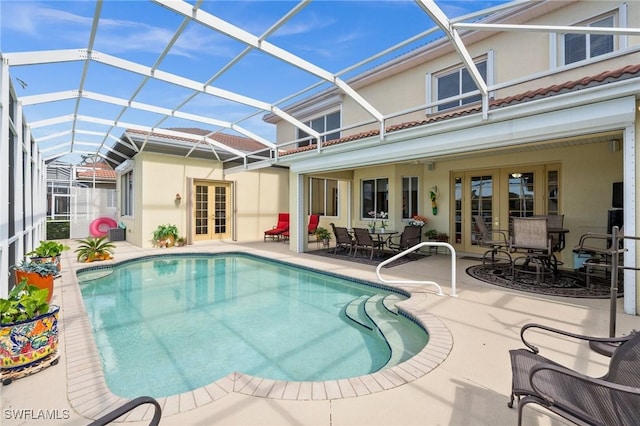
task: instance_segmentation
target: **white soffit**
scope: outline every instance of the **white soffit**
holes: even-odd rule
[[[579,135],[622,129],[634,122],[636,105],[635,95],[623,98],[589,103],[558,110],[554,104],[558,102],[556,98],[544,100],[548,107],[546,111],[541,110],[538,114],[522,114],[517,108],[529,105],[519,105],[504,108],[489,122],[484,121],[479,113],[434,124],[399,131],[388,134],[389,142],[382,145],[372,138],[330,147],[317,156],[285,156],[283,159],[294,173],[312,173],[327,170],[327,163],[337,170],[407,161],[424,158],[453,155],[472,151],[505,148],[545,140],[559,139]],[[394,144],[393,137],[400,142],[410,140],[412,143]],[[566,126],[569,121],[572,125]]]

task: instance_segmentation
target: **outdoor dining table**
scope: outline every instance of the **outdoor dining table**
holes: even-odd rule
[[[383,247],[388,245],[388,241],[392,236],[397,235],[399,231],[384,229],[384,231],[378,228],[374,230],[369,229],[369,233],[374,237],[377,238],[377,241],[385,243],[380,246],[380,252],[383,251]]]

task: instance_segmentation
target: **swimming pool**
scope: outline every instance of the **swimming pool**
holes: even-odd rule
[[[142,394],[158,397],[176,394],[204,386],[235,371],[270,379],[297,381],[318,381],[360,376],[403,362],[422,349],[428,340],[426,332],[412,321],[394,312],[393,305],[405,296],[363,283],[249,255],[233,254],[161,256],[126,262],[113,268],[88,268],[78,272],[78,281],[100,355],[107,384],[113,393],[128,398]]]

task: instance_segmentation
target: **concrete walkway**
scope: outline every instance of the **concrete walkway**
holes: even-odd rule
[[[223,396],[210,386],[191,400],[183,398],[164,398],[162,425],[325,425],[330,426],[365,425],[503,425],[516,424],[517,410],[507,408],[511,377],[508,350],[522,346],[519,337],[520,326],[529,322],[537,322],[579,333],[607,336],[609,324],[609,300],[553,298],[502,289],[477,281],[466,274],[465,269],[478,261],[457,258],[457,297],[435,295],[433,288],[413,287],[412,309],[419,315],[433,316],[445,326],[452,339],[451,350],[438,366],[416,379],[388,390],[376,389],[349,397],[308,399],[302,398],[280,399],[252,396],[237,391],[239,380],[229,382]],[[75,270],[88,265],[77,263],[71,250],[63,254],[63,276],[57,279],[53,303],[61,305],[60,328],[60,364],[2,387],[2,425],[85,425],[92,420],[86,416],[87,407],[77,408],[83,397],[94,400],[96,393],[102,395],[106,406],[113,397],[107,389],[97,389],[92,377],[102,374],[95,369],[96,354],[92,339],[79,329],[86,320],[75,276]],[[374,267],[303,254],[292,253],[285,242],[261,242],[247,244],[218,242],[171,249],[141,249],[124,242],[116,242],[115,262],[135,257],[183,251],[200,252],[241,251],[377,282]],[[605,371],[608,359],[592,352],[583,344],[541,335],[536,340],[543,354],[587,374],[600,375]],[[446,292],[450,292],[451,258],[441,252],[437,255],[384,270],[385,279],[433,280],[441,284]],[[542,411],[526,408],[526,425],[551,425],[564,423]],[[622,314],[621,299],[618,304],[617,331],[621,335],[635,328],[640,330],[640,317]],[[146,408],[133,411],[126,419],[126,424],[137,425],[148,424],[138,420],[151,417]],[[69,347],[77,348],[78,340],[86,342],[86,351],[70,353]]]

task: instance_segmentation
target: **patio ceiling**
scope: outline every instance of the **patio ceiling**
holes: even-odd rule
[[[371,22],[388,19],[386,45],[371,44],[346,64],[313,52],[309,44],[285,35],[295,34],[300,26],[332,21],[331,29],[339,28],[342,33],[333,35],[347,37],[353,24],[353,7],[365,7],[363,2],[232,2],[154,0],[147,2],[97,1],[71,5],[67,2],[2,2],[2,59],[8,67],[16,95],[22,104],[34,139],[48,162],[57,160],[77,164],[89,158],[105,160],[116,166],[145,149],[184,155],[196,155],[244,164],[269,158],[276,145],[274,125],[261,120],[265,114],[275,115],[316,138],[320,135],[287,112],[287,107],[322,90],[336,89],[360,105],[379,125],[384,138],[384,115],[357,92],[349,83],[357,76],[419,46],[438,39],[451,43],[469,70],[480,93],[486,96],[487,88],[462,41],[460,30],[493,30],[494,26],[477,26],[472,22],[487,15],[523,8],[524,2],[487,2],[492,8],[451,19],[444,11],[453,3],[424,0],[402,3],[402,13],[407,16],[423,15],[417,26],[405,25],[401,15],[395,20],[385,17],[383,8],[377,10],[382,16],[366,15]],[[225,134],[256,141],[263,150],[239,149],[225,141]],[[313,36],[321,44],[333,41],[324,25],[320,25]],[[132,144],[125,134],[128,129],[143,137],[143,144]],[[47,18],[66,25],[62,34],[52,25],[38,26]],[[196,135],[182,129],[198,128],[210,131]],[[26,27],[38,37],[27,37],[19,32]],[[548,31],[551,26],[527,30]],[[11,24],[19,20],[22,27]],[[505,31],[517,30],[514,25]]]

